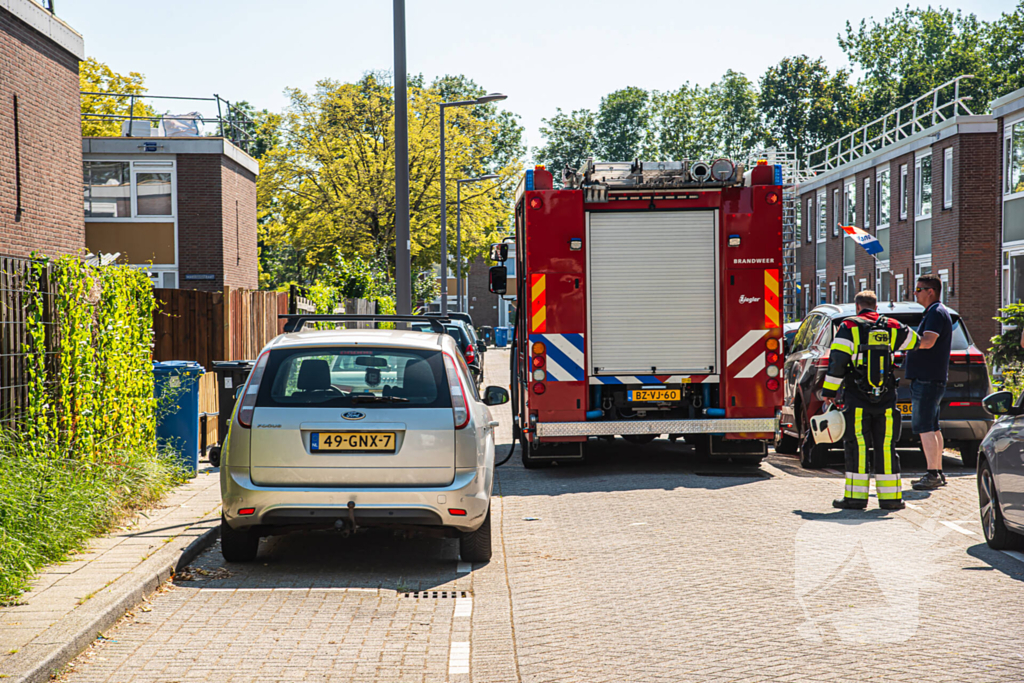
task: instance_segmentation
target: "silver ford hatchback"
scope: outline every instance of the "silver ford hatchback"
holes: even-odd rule
[[[369,527],[413,528],[459,538],[462,560],[472,562],[490,559],[490,500],[493,478],[495,421],[488,406],[508,402],[508,393],[500,387],[488,387],[482,400],[460,351],[439,321],[431,321],[438,332],[366,329],[302,331],[302,325],[312,320],[337,322],[426,320],[421,316],[289,316],[296,331],[278,336],[264,348],[236,403],[221,461],[222,553],[228,561],[252,561],[257,555],[260,537],[302,529],[332,528],[347,534]]]

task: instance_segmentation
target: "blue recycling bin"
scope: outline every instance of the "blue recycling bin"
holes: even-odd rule
[[[495,345],[502,348],[506,347],[508,343],[508,327],[498,327],[494,329],[495,341]]]
[[[163,414],[159,416],[156,432],[159,445],[176,450],[182,466],[193,475],[197,472],[200,446],[199,425],[199,379],[205,372],[204,366],[192,361],[153,361],[153,367],[155,386],[155,395]],[[172,394],[174,403],[167,407],[160,399],[166,394]]]

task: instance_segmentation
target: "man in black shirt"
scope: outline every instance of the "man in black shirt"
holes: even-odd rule
[[[942,468],[944,442],[939,425],[939,411],[946,384],[952,339],[952,321],[949,312],[941,302],[942,282],[933,276],[923,276],[918,279],[915,295],[918,302],[926,309],[918,330],[920,341],[918,349],[908,353],[906,363],[906,378],[911,381],[912,409],[912,426],[914,433],[919,436],[926,459],[928,473],[912,485],[915,490],[935,490],[946,483]]]

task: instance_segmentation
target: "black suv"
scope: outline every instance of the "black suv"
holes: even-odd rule
[[[783,372],[785,396],[781,411],[780,430],[775,439],[776,452],[799,456],[803,468],[819,468],[825,466],[828,460],[841,457],[841,444],[816,445],[808,430],[809,419],[822,409],[822,388],[833,336],[840,322],[857,314],[854,304],[823,304],[813,309],[800,326],[788,350]],[[949,309],[953,322],[953,337],[947,385],[940,409],[940,425],[945,440],[952,446],[959,447],[964,466],[975,468],[980,444],[993,420],[982,406],[982,400],[991,390],[985,356],[973,343],[963,322],[955,311]],[[911,429],[911,399],[909,382],[903,381],[903,354],[897,353],[895,357],[897,368],[895,373],[898,380],[897,403],[902,415],[902,430],[898,445],[905,448],[920,442]],[[879,302],[878,313],[917,329],[925,310],[918,303],[899,302]]]

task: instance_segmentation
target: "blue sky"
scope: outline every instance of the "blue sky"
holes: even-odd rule
[[[602,96],[627,85],[668,91],[686,82],[708,85],[730,68],[754,79],[786,55],[823,56],[831,67],[848,66],[836,40],[847,19],[882,18],[904,3],[862,0],[855,3],[778,1],[689,2],[661,0],[588,0],[584,2],[525,0],[498,3],[487,0],[406,0],[408,70],[428,77],[462,72],[489,90],[507,93],[506,108],[521,115],[529,146],[540,145],[539,124],[557,109],[596,108]],[[322,77],[353,81],[366,71],[393,68],[391,0],[177,0],[173,3],[142,3],[132,0],[57,0],[57,14],[85,36],[86,52],[120,72],[141,71],[152,94],[208,96],[215,92],[231,100],[248,100],[258,107],[279,110],[285,106],[284,87],[310,88]],[[961,0],[959,8],[989,21],[1013,9],[1013,0]]]

